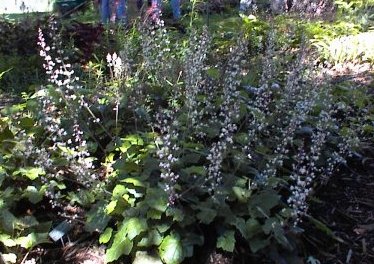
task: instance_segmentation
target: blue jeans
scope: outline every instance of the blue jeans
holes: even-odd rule
[[[107,23],[112,20],[125,22],[126,20],[126,8],[127,0],[101,0],[100,8],[101,18],[102,23]]]

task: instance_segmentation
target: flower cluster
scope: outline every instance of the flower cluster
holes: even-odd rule
[[[141,41],[145,70],[152,72],[157,79],[157,81],[164,81],[165,77],[170,75],[170,71],[172,70],[169,56],[171,55],[171,43],[166,29],[164,26],[164,20],[159,20],[155,23],[147,23],[143,24],[140,28],[141,36]]]
[[[296,162],[292,166],[292,172],[290,176],[291,181],[290,186],[291,195],[288,199],[288,204],[292,208],[295,226],[302,221],[302,217],[307,214],[308,204],[308,197],[312,191],[315,179],[326,181],[334,171],[338,165],[346,162],[345,157],[350,155],[351,152],[357,144],[358,140],[354,134],[347,133],[339,136],[339,142],[336,146],[337,150],[331,150],[327,157],[324,157],[328,139],[333,135],[342,134],[342,120],[337,119],[339,111],[349,111],[343,102],[335,103],[332,93],[332,86],[324,85],[324,90],[320,89],[321,85],[320,81],[317,81],[312,88],[305,89],[305,82],[294,83],[294,90],[292,96],[288,95],[287,101],[299,109],[304,113],[305,120],[298,124],[294,134],[302,134],[304,143],[300,146],[297,154],[295,158]],[[310,109],[318,102],[321,109],[317,117],[310,114]],[[315,123],[314,129],[307,126],[305,128],[306,114],[308,114],[309,122]],[[290,124],[295,122],[293,116],[288,120],[291,120]],[[329,79],[324,76],[321,80]],[[304,123],[304,127],[300,126]],[[321,158],[325,158],[324,162]]]
[[[302,51],[292,70],[287,77],[287,81],[282,91],[281,96],[278,100],[275,101],[275,109],[271,112],[272,118],[276,120],[275,124],[270,128],[273,135],[275,146],[272,157],[265,165],[265,167],[257,177],[257,182],[260,184],[266,184],[269,178],[276,176],[277,168],[282,167],[284,160],[289,153],[289,146],[293,144],[296,131],[300,130],[302,124],[306,121],[309,114],[315,105],[320,95],[319,89],[311,89],[312,84],[308,82],[308,77],[304,74],[306,65],[303,60],[304,56]]]
[[[40,48],[40,52],[39,54],[44,60],[43,66],[45,70],[50,82],[57,85],[62,92],[69,93],[66,89],[72,90],[74,87],[73,83],[79,78],[74,77],[74,70],[72,69],[72,65],[68,63],[64,63],[64,53],[63,49],[57,47],[56,41],[57,29],[56,21],[52,19],[50,22],[50,28],[52,36],[52,46],[47,45],[41,28],[38,29],[38,44]],[[52,52],[56,53],[58,57],[53,58]]]
[[[108,53],[106,58],[108,67],[109,67],[111,74],[111,78],[113,78],[120,79],[122,76],[124,72],[123,62],[122,61],[121,57],[118,56],[117,53],[113,53],[113,55],[112,55],[109,53]]]
[[[260,88],[248,86],[244,88],[251,94],[254,95],[254,100],[246,101],[247,107],[250,111],[250,115],[247,122],[248,130],[248,141],[247,145],[243,147],[243,151],[250,159],[254,156],[253,147],[256,142],[258,142],[258,136],[269,126],[267,118],[271,115],[271,103],[274,101],[273,90],[279,90],[279,85],[275,84],[276,74],[276,70],[274,60],[275,44],[274,46],[275,32],[270,32],[267,45],[262,63],[262,71],[260,83]]]
[[[330,113],[323,110],[319,114],[316,126],[316,131],[313,132],[308,153],[307,154],[305,144],[302,144],[296,157],[297,163],[293,165],[293,171],[290,177],[293,182],[290,187],[291,195],[288,199],[288,203],[293,210],[294,224],[295,225],[302,221],[301,217],[306,214],[308,206],[307,199],[312,190],[313,182],[317,175],[321,173],[323,169],[317,166],[317,164],[321,157],[323,148],[330,133],[328,129],[332,118],[329,114]]]
[[[53,87],[45,88],[38,93],[41,107],[41,112],[39,120],[40,124],[45,127],[51,140],[45,143],[51,144],[49,148],[42,147],[38,153],[40,158],[44,157],[48,157],[57,152],[68,162],[69,172],[64,172],[74,174],[77,181],[85,186],[90,186],[96,179],[96,175],[94,172],[93,159],[87,150],[87,143],[84,137],[84,133],[80,124],[80,119],[82,116],[82,109],[89,109],[88,104],[84,96],[78,93],[81,87],[78,82],[79,78],[74,76],[74,72],[70,63],[66,63],[67,59],[64,54],[57,32],[57,23],[52,17],[50,21],[50,34],[49,36],[52,40],[52,45],[48,46],[45,40],[43,32],[39,28],[39,33],[38,44],[40,48],[40,55],[44,60],[44,67],[50,83]],[[59,169],[49,166],[48,170],[51,174],[47,173],[46,178],[57,177]],[[114,74],[118,75],[118,64],[121,64],[117,57],[113,58],[111,57],[114,70]],[[71,125],[69,130],[67,124]],[[56,197],[54,193],[51,197]],[[43,163],[42,159],[39,163]]]
[[[188,113],[189,120],[191,121],[191,127],[193,128],[198,125],[201,118],[202,118],[202,114],[199,109],[199,101],[197,95],[202,93],[203,81],[203,72],[202,72],[205,67],[205,60],[207,56],[209,42],[208,31],[207,27],[204,26],[202,34],[198,37],[196,32],[191,33],[190,46],[186,56],[187,56],[185,68],[186,75],[185,78],[186,87],[185,91],[186,101],[186,105]]]
[[[209,186],[208,191],[215,194],[219,194],[219,188],[223,181],[222,170],[222,164],[224,157],[226,151],[229,145],[233,143],[233,135],[237,128],[236,124],[228,124],[227,127],[222,128],[220,134],[219,141],[212,144],[208,154],[207,159],[209,161],[209,165],[207,169],[208,175],[207,181],[210,183],[210,188]]]
[[[231,50],[227,68],[225,74],[225,80],[223,84],[221,97],[222,101],[220,112],[218,116],[220,125],[219,141],[212,144],[207,157],[209,164],[207,168],[208,174],[208,180],[210,183],[210,191],[216,192],[223,181],[221,168],[223,159],[228,145],[233,143],[233,137],[234,133],[237,129],[236,121],[239,117],[239,105],[237,102],[239,98],[239,91],[241,68],[242,61],[247,52],[247,41],[243,38],[239,38],[238,43]]]
[[[196,107],[198,109],[197,118],[199,122],[195,124],[196,134],[199,138],[204,138],[207,134],[206,132],[209,127],[213,127],[219,124],[218,116],[217,114],[215,102],[216,98],[217,87],[211,79],[206,78],[201,84],[200,90],[203,100],[197,100]]]
[[[175,187],[179,177],[178,173],[174,172],[172,167],[178,160],[176,153],[180,150],[177,144],[178,136],[178,132],[176,128],[179,124],[175,118],[175,113],[165,110],[156,115],[156,126],[160,131],[160,137],[158,137],[157,141],[160,146],[158,152],[157,150],[157,155],[160,161],[159,165],[161,172],[160,178],[163,179],[165,186],[165,190],[169,195],[169,204],[172,205],[176,202],[178,196],[176,192]]]

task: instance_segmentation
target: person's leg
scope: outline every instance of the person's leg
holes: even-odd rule
[[[100,14],[102,23],[108,23],[110,19],[110,8],[109,1],[111,0],[101,0],[100,10]]]
[[[116,15],[116,21],[119,21],[125,23],[127,22],[127,7],[126,9],[127,0],[117,0],[116,7],[116,11],[115,9]]]
[[[171,8],[172,8],[173,16],[174,20],[179,20],[181,16],[180,5],[180,0],[170,0]]]

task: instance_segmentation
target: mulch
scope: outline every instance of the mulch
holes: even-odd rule
[[[307,244],[312,248],[311,253],[314,253],[314,257],[324,263],[358,263],[367,264],[374,263],[374,154],[374,147],[370,152],[371,158],[360,160],[353,160],[348,163],[348,167],[342,168],[342,171],[335,174],[326,185],[319,189],[315,195],[318,200],[311,205],[310,212],[316,219],[324,224],[333,232],[333,237],[310,223],[306,227],[304,238]]]
[[[341,263],[347,264],[352,263],[369,264],[374,263],[374,140],[369,138],[367,142],[362,144],[360,155],[350,159],[345,166],[341,165],[338,171],[330,178],[328,182],[317,189],[314,195],[315,198],[311,204],[309,214],[323,224],[318,226],[309,222],[304,224],[305,231],[303,237],[307,247],[306,252],[322,263],[326,264]],[[339,70],[335,69],[332,81],[334,83],[349,81],[357,87],[363,86],[368,87],[368,94],[373,94],[374,90],[373,70],[367,67],[356,65],[353,72],[345,67]]]

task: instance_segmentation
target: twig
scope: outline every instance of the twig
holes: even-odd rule
[[[30,252],[29,250],[25,255],[21,262],[21,264],[25,263],[26,260]]]
[[[346,264],[350,263],[350,262],[352,255],[353,252],[352,249],[349,249],[346,259]]]

